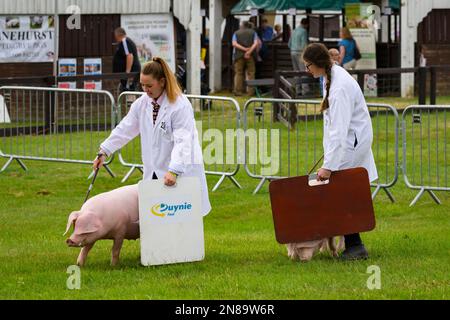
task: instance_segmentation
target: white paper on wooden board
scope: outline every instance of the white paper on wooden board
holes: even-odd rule
[[[139,209],[141,256],[141,264],[146,266],[198,261],[203,260],[205,255],[204,246],[203,217],[201,213],[201,190],[199,178],[193,177],[178,177],[176,187],[166,187],[162,180],[143,180],[138,183],[139,195]]]
[[[77,72],[77,59],[75,58],[63,58],[58,60],[58,75],[61,76],[75,76]]]
[[[4,98],[1,94],[0,97],[0,123],[9,123],[11,122],[10,119],[6,103],[5,104]]]

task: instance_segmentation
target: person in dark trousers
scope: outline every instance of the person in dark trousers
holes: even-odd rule
[[[133,79],[120,79],[121,83],[120,92],[127,91],[136,91],[139,81],[139,73],[141,70],[141,66],[140,64],[136,46],[132,40],[126,36],[126,31],[120,27],[115,29],[114,33],[115,39],[118,44],[117,49],[114,55],[113,60],[113,73],[124,73],[139,72]]]
[[[315,43],[307,46],[302,57],[306,70],[316,78],[323,76],[323,92],[324,98],[321,106],[324,122],[324,133],[323,137],[324,159],[322,167],[317,174],[318,180],[327,180],[332,176],[332,172],[349,168],[364,167],[367,171],[371,182],[379,179],[371,147],[373,140],[373,132],[370,114],[362,91],[357,81],[344,69],[333,62],[327,49],[323,44]],[[345,250],[341,256],[342,260],[368,259],[368,253],[362,241],[359,233],[344,235],[345,243]]]

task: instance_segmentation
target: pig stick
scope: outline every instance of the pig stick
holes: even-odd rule
[[[84,204],[87,200],[95,182],[98,172],[100,168],[99,165],[95,170],[95,171],[92,182],[91,183],[88,189],[85,199],[83,203]],[[98,159],[104,154],[99,153],[94,161]]]

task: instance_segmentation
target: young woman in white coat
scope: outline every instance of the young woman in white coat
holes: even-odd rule
[[[141,85],[145,93],[132,104],[128,113],[113,130],[110,135],[100,146],[99,156],[92,165],[96,168],[104,163],[105,159],[140,134],[141,141],[142,159],[144,167],[144,179],[163,179],[165,185],[170,186],[174,185],[178,176],[190,176],[198,177],[201,183],[202,203],[202,215],[208,214],[211,209],[208,195],[208,191],[203,162],[202,151],[199,143],[193,108],[189,100],[183,95],[175,77],[168,65],[162,58],[154,57],[151,61],[145,64],[141,72],[140,79]]]
[[[358,84],[350,74],[343,68],[333,63],[326,47],[322,44],[316,43],[309,45],[302,54],[306,69],[316,78],[323,77],[323,89],[324,97],[321,108],[323,114],[324,124],[323,146],[324,150],[324,159],[323,164],[317,175],[319,180],[325,180],[329,179],[333,171],[357,167],[364,167],[368,172],[369,180],[373,181],[378,178],[374,158],[371,148],[373,137],[371,118],[362,92]],[[345,250],[340,259],[347,260],[366,259],[368,254],[358,233],[356,234],[345,235]]]

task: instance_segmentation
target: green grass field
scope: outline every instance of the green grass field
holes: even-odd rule
[[[203,262],[152,267],[141,267],[139,257],[139,241],[125,241],[121,254],[121,264],[115,268],[109,265],[112,242],[108,240],[98,241],[90,253],[86,265],[81,272],[81,290],[69,290],[66,286],[68,267],[76,262],[79,249],[66,247],[63,236],[68,214],[81,206],[90,181],[86,179],[90,171],[89,166],[35,161],[24,161],[30,170],[26,174],[16,162],[0,175],[0,299],[450,299],[450,279],[448,268],[450,261],[450,193],[436,192],[443,204],[436,205],[428,195],[424,195],[413,208],[408,205],[418,191],[406,189],[402,177],[391,190],[397,201],[393,205],[382,191],[374,202],[377,221],[376,230],[362,235],[371,258],[366,261],[341,263],[327,254],[319,254],[309,263],[292,262],[288,259],[285,247],[277,243],[275,239],[267,183],[257,195],[251,195],[259,181],[247,176],[242,167],[236,178],[244,188],[239,190],[227,179],[216,192],[210,194],[213,211],[204,219],[206,256]],[[119,182],[128,170],[115,159],[110,168],[119,176],[113,179],[102,169],[91,195],[107,191],[123,185]],[[369,275],[366,269],[372,265],[379,266],[381,271],[381,290],[369,290],[366,285]],[[80,137],[74,137],[72,152],[84,159],[86,151],[77,142]],[[448,168],[448,158],[435,157],[432,162]],[[210,190],[218,180],[218,176],[207,176]],[[142,176],[135,172],[127,184],[137,183]],[[282,147],[282,156],[285,160],[290,148]],[[379,153],[380,161],[384,161],[385,154],[383,148]],[[391,134],[380,137],[380,142],[391,138]],[[390,148],[387,156],[392,159],[393,154]],[[24,149],[19,138],[19,150]],[[0,159],[0,167],[7,160]],[[102,139],[102,133],[93,136]],[[128,150],[136,156],[136,150]],[[292,169],[290,175],[297,173]]]

